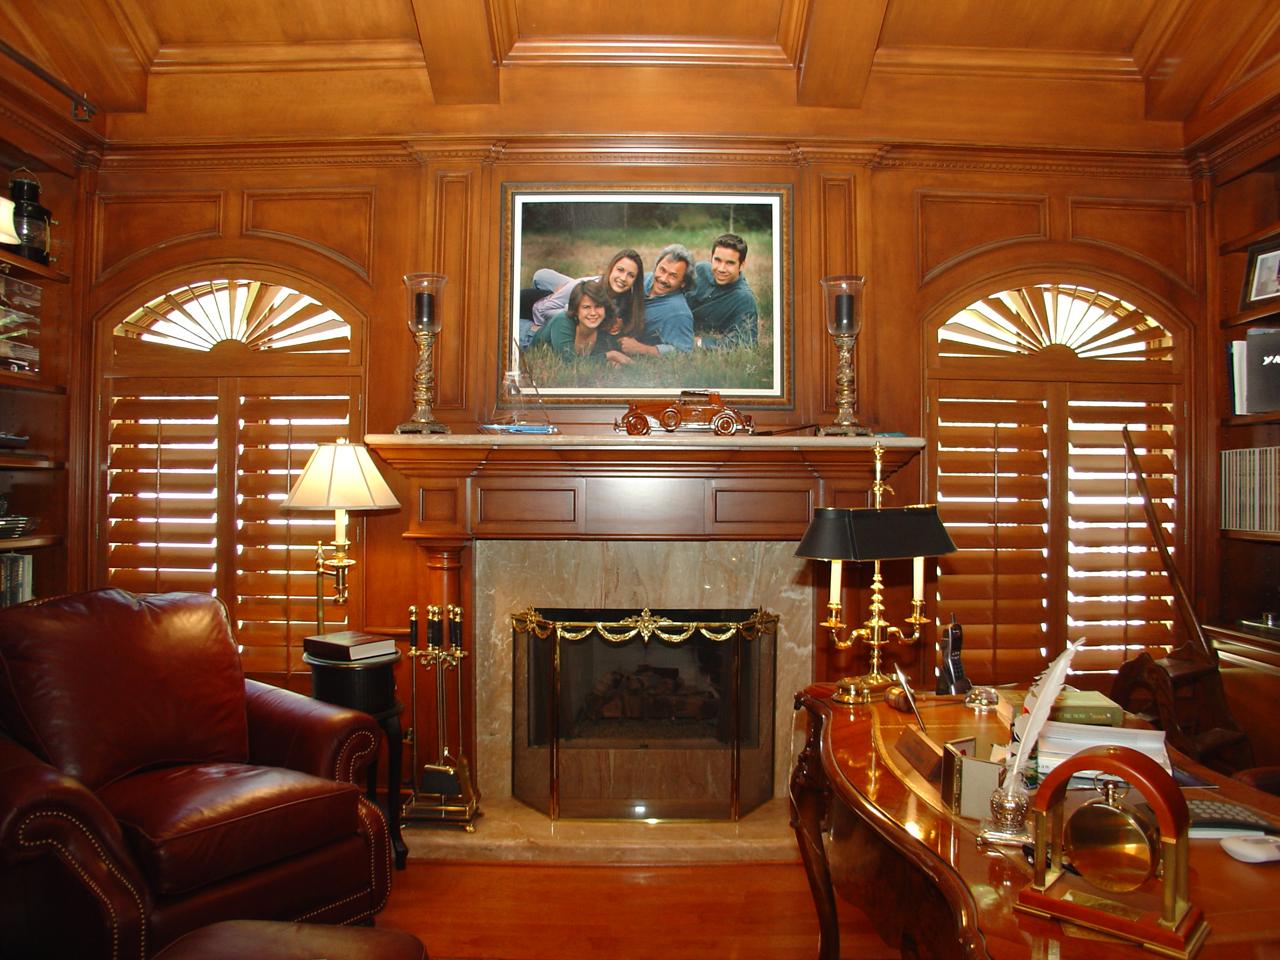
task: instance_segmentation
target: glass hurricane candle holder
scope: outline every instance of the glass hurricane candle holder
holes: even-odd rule
[[[854,414],[856,403],[856,378],[853,357],[856,340],[860,331],[862,319],[862,300],[865,278],[859,275],[838,275],[823,278],[820,282],[824,292],[824,311],[828,333],[836,344],[838,360],[836,375],[836,397],[837,413],[834,423],[818,428],[818,435],[869,435],[872,431],[860,424]]]
[[[434,418],[432,407],[435,399],[434,340],[441,327],[441,292],[446,280],[446,276],[430,273],[415,273],[404,276],[409,306],[408,325],[416,343],[418,354],[414,374],[414,411],[411,420],[395,427],[396,434],[424,433],[450,433],[450,427]]]

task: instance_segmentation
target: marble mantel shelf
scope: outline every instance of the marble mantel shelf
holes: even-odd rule
[[[416,510],[411,510],[407,536],[432,540],[453,540],[556,537],[624,539],[800,539],[816,505],[865,506],[874,475],[874,446],[883,446],[882,475],[886,480],[918,454],[925,442],[917,437],[708,436],[691,433],[637,437],[601,434],[521,435],[461,434],[431,435],[366,435],[366,446],[416,485]],[[900,502],[913,502],[912,491],[902,490]]]
[[[841,467],[861,474],[873,469],[873,449],[878,442],[883,448],[883,471],[886,478],[916,455],[924,443],[923,438],[895,436],[875,437],[754,436],[720,437],[689,433],[634,437],[612,434],[504,435],[480,434],[412,435],[369,434],[364,440],[382,459],[408,476],[454,476],[508,469],[556,474],[567,470],[624,470],[629,463],[642,469],[694,474],[711,468],[779,471],[824,467],[842,472]]]

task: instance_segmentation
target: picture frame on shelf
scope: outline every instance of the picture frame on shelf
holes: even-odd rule
[[[727,398],[756,405],[787,405],[792,402],[791,191],[787,185],[648,186],[509,183],[504,185],[498,377],[508,370],[527,368],[543,403],[586,405],[624,404],[637,398],[678,396],[683,390],[715,390]],[[622,318],[584,354],[565,341],[576,331],[565,301],[578,280],[602,278],[626,251],[635,251],[642,266],[632,288],[643,294],[647,277],[651,283],[659,255],[672,244],[684,245],[693,260],[692,276],[656,309],[644,310],[644,326],[621,329]],[[731,281],[718,280],[711,270],[713,241],[725,234],[734,234],[746,242],[747,253]],[[628,294],[606,286],[616,314],[625,315]],[[756,306],[754,319],[738,315],[744,289]],[[727,294],[739,274],[743,279],[736,300]],[[556,311],[563,315],[555,328],[551,323]],[[646,353],[637,341],[659,352]]]
[[[1241,310],[1272,302],[1280,303],[1280,232],[1262,241],[1252,245],[1247,250],[1248,257],[1241,303]]]

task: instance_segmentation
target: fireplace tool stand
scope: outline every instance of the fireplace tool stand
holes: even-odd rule
[[[427,607],[426,648],[419,647],[417,607],[410,607],[411,708],[415,726],[411,729],[412,791],[402,810],[403,819],[460,825],[468,832],[474,832],[474,819],[478,812],[478,793],[473,789],[467,760],[463,757],[462,694],[461,660],[467,654],[462,648],[462,609],[450,603],[445,609],[448,620],[449,645],[444,644],[444,625],[441,608],[433,604]],[[434,672],[437,714],[435,763],[420,763],[417,719],[418,666]],[[447,727],[446,670],[454,672],[458,757],[451,753]]]

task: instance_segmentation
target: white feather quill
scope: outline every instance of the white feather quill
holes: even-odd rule
[[[1064,651],[1052,662],[1029,692],[1025,704],[1027,711],[1016,752],[1010,751],[1006,760],[1007,765],[1005,783],[1011,786],[1017,782],[1015,774],[1023,770],[1054,704],[1064,685],[1072,658],[1076,650],[1085,644],[1082,638],[1073,644],[1069,643]]]

